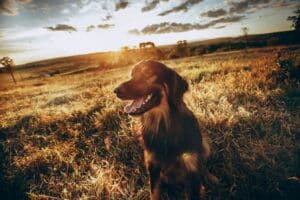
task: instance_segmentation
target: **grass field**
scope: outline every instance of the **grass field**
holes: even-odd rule
[[[0,74],[1,85],[0,92],[0,194],[7,199],[149,199],[149,187],[148,178],[143,163],[142,150],[135,132],[138,120],[123,113],[123,103],[116,98],[112,91],[121,82],[129,78],[131,65],[120,65],[113,68],[96,68],[51,76],[41,76],[38,68],[28,68],[17,71],[16,76],[20,80],[16,86],[12,83],[8,74]],[[300,48],[277,47],[214,54],[173,60],[161,61],[179,72],[190,84],[190,91],[184,96],[188,106],[196,115],[201,125],[202,131],[209,135],[213,144],[213,154],[208,162],[208,169],[221,180],[218,186],[206,187],[206,199],[289,199],[293,193],[293,180],[300,176],[300,92],[299,81],[285,74],[278,62],[289,60],[299,67],[300,55]],[[277,54],[279,50],[283,52],[278,61]]]

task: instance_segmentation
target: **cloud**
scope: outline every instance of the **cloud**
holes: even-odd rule
[[[19,12],[18,7],[18,3],[25,4],[27,4],[31,2],[31,0],[0,0],[0,13],[7,16],[13,16],[18,15]]]
[[[159,16],[164,16],[169,14],[173,12],[181,12],[179,11],[187,12],[188,8],[203,1],[204,0],[186,0],[186,1],[177,6],[172,8],[173,9],[167,10],[159,14]]]
[[[273,4],[274,9],[275,8],[279,8],[286,7],[291,5],[291,2],[289,2],[285,0],[279,0]]]
[[[229,11],[231,14],[236,13],[242,13],[252,10],[250,9],[255,9],[259,8],[264,7],[272,1],[270,0],[243,0],[238,2],[228,1],[227,3],[230,7]]]
[[[197,29],[198,24],[182,23],[175,23],[163,22],[159,24],[154,24],[147,26],[140,31],[144,34],[158,34],[174,32],[183,32],[191,30]]]
[[[98,11],[98,13],[101,9],[102,11],[102,4],[100,2],[94,1],[86,1],[88,0],[79,2],[78,1],[79,13],[90,13],[88,12]]]
[[[129,30],[129,34],[136,35],[140,35],[141,34],[139,30],[137,29],[131,29],[133,30]]]
[[[87,27],[86,30],[88,32],[93,31],[96,27],[93,25],[91,25]]]
[[[106,24],[100,24],[96,26],[95,25],[91,25],[87,27],[86,28],[86,32],[94,31],[96,28],[103,29],[109,29],[115,26],[114,24],[108,24],[104,23]]]
[[[71,32],[75,32],[78,30],[74,27],[69,25],[63,24],[58,24],[54,27],[45,27],[45,29],[47,29],[51,31],[62,31]]]
[[[158,4],[162,1],[169,1],[167,0],[152,0],[151,2],[147,4],[142,8],[142,12],[146,12],[152,10],[157,7]]]
[[[63,14],[69,14],[70,12],[71,11],[67,8],[64,9],[60,12]]]
[[[210,22],[208,23],[215,25],[221,23],[231,23],[238,22],[245,18],[245,16],[241,16],[237,15],[236,16],[232,16],[224,17],[219,19],[213,20]]]
[[[215,10],[210,10],[201,14],[201,16],[206,17],[214,18],[226,15],[227,13],[227,11],[223,9],[219,9]]]
[[[45,13],[49,11],[50,9],[50,8],[49,4],[45,3],[40,3],[38,4],[34,2],[30,4],[29,3],[28,7],[30,11],[37,12]]]
[[[4,1],[0,1],[0,8],[1,14],[10,16],[14,16],[18,14],[18,11],[16,3],[14,0],[2,0]]]
[[[160,0],[154,0],[144,6],[142,9],[142,12],[144,12],[152,10],[160,3]]]
[[[235,2],[231,1],[227,1],[227,5],[229,5],[230,6],[229,11],[230,14],[239,13],[244,13],[246,12],[251,13],[257,10],[257,9],[268,8],[280,8],[287,7],[293,5],[292,0],[288,1],[289,0],[241,0],[243,1]]]
[[[226,25],[220,25],[222,26],[213,27],[216,29],[221,29],[226,27]]]
[[[118,10],[125,9],[129,4],[129,2],[125,0],[123,0],[119,1],[118,3],[116,3],[115,7],[115,11],[120,11]]]
[[[101,19],[104,21],[110,21],[108,20],[112,19],[112,15],[107,15]]]
[[[111,28],[115,26],[114,24],[99,24],[97,27],[101,29],[107,29]]]
[[[158,34],[174,32],[184,32],[192,30],[200,30],[209,28],[219,24],[230,23],[238,22],[245,18],[245,16],[231,16],[227,17],[223,17],[209,22],[204,24],[194,23],[196,24],[186,23],[176,23],[164,22],[159,24],[155,24],[147,26],[140,31],[141,33],[146,34]]]

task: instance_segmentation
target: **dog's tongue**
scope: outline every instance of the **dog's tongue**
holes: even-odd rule
[[[143,96],[142,98],[135,100],[131,101],[133,102],[129,104],[124,107],[124,112],[128,114],[133,112],[137,109],[141,107],[144,101],[144,100]]]

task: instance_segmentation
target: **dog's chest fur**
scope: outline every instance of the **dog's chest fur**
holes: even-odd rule
[[[143,129],[142,133],[143,137],[143,145],[145,150],[152,154],[152,161],[157,162],[163,165],[170,163],[175,163],[185,154],[197,154],[201,152],[202,144],[202,140],[197,120],[191,112],[187,112],[183,113],[171,113],[168,117],[168,121],[166,122],[163,117],[157,119],[157,115],[153,116],[150,115],[146,118],[142,118]]]

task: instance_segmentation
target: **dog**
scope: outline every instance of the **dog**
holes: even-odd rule
[[[150,177],[151,200],[156,200],[160,199],[160,188],[161,182],[169,184],[175,184],[180,183],[184,185],[185,199],[200,199],[200,188],[205,179],[209,179],[216,183],[216,178],[205,169],[205,162],[210,154],[210,146],[207,137],[202,136],[198,122],[195,116],[187,107],[183,100],[184,93],[188,91],[188,84],[178,73],[159,62],[151,60],[138,62],[134,67],[131,74],[131,79],[119,85],[114,91],[117,97],[123,100],[132,100],[129,104],[124,107],[124,112],[130,115],[140,117],[142,128],[141,132],[144,151],[144,161]]]

